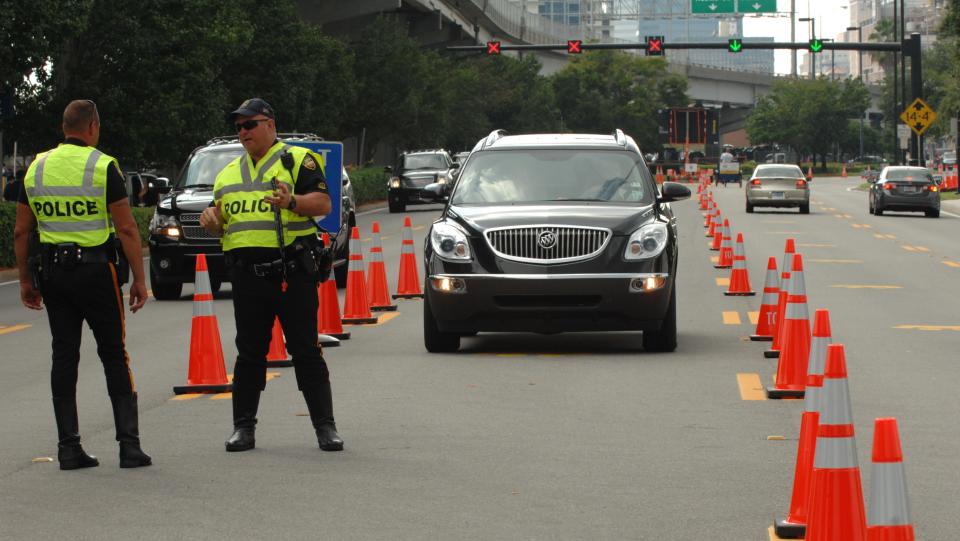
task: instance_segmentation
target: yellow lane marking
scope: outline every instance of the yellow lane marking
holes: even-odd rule
[[[854,228],[861,229],[867,229],[872,228],[872,226],[868,224],[852,224],[850,225]]]
[[[848,214],[843,214],[842,216],[845,218],[849,219],[852,218],[852,215]]]
[[[710,259],[711,263],[716,264],[720,263],[719,262],[719,256],[711,256]]]
[[[748,313],[748,317],[751,324],[756,325],[758,324],[759,318],[759,311],[749,311]]]
[[[892,327],[895,329],[921,330],[924,331],[938,331],[945,330],[956,331],[960,331],[960,326],[938,325],[900,325]]]
[[[717,277],[719,278],[715,278],[716,284],[718,286],[725,287],[729,286],[729,278],[725,278]]]
[[[905,250],[912,252],[928,252],[931,250],[930,249],[922,246],[902,245],[901,247]]]
[[[727,325],[741,325],[741,320],[738,312],[734,311],[723,311],[722,313],[723,323]]]
[[[893,240],[896,239],[896,235],[890,234],[875,234],[874,236],[878,238],[885,239]]]
[[[798,243],[797,245],[800,247],[813,247],[817,248],[836,247],[836,245],[832,244],[805,243]]]
[[[956,268],[960,268],[960,262],[948,261],[942,261],[942,263],[948,266]]]
[[[55,460],[51,457],[36,457],[31,460],[32,463],[51,463]]]
[[[385,236],[381,236],[381,240],[387,240],[391,238],[391,236],[387,235],[383,235]]]
[[[364,327],[372,327],[379,326],[399,316],[401,312],[395,311],[391,312],[379,312],[377,318],[378,316],[378,322],[373,324],[361,325]]]
[[[11,333],[29,328],[33,325],[29,324],[19,324],[11,326],[10,327],[0,326],[0,335]]]
[[[852,259],[806,259],[805,262],[828,263],[834,263],[853,264],[862,263],[862,260]]]
[[[844,218],[844,215],[840,214],[835,214],[834,216],[838,218]]]
[[[769,541],[782,541],[782,538],[780,538],[776,535],[774,526],[770,526],[769,525],[768,530]]]
[[[195,393],[193,394],[188,394],[176,395],[170,399],[172,400],[177,401],[183,401],[192,400],[200,397],[202,393]]]
[[[416,226],[412,227],[412,230],[415,231],[423,230],[426,227],[423,225],[418,225],[420,226]]]
[[[218,393],[213,395],[210,399],[213,400],[227,400],[232,398],[232,394],[231,392],[227,392],[225,393]]]
[[[759,375],[755,373],[737,373],[737,380],[741,398],[743,400],[767,400],[766,393],[761,382]]]
[[[901,289],[903,286],[885,285],[857,285],[839,284],[837,285],[832,285],[829,287],[836,288],[859,289]]]

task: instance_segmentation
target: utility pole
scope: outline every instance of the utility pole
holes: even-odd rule
[[[791,0],[791,7],[790,11],[791,23],[791,34],[790,38],[791,42],[795,42],[796,7],[796,0]],[[797,51],[795,48],[791,53],[791,74],[795,79],[797,76]]]
[[[864,116],[868,113],[865,111],[863,115],[860,116],[859,123],[859,156],[864,157],[864,140],[863,136],[864,126]],[[862,51],[858,51],[858,77],[861,83],[863,83],[863,73],[862,62],[863,56]],[[858,34],[858,43],[862,43],[862,25],[854,27],[846,27],[848,32],[856,29]]]

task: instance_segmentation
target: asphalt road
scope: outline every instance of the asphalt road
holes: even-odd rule
[[[99,468],[64,473],[42,458],[57,456],[48,378],[50,342],[46,316],[21,307],[16,284],[0,285],[0,539],[47,539],[68,535],[76,539],[526,539],[763,540],[774,517],[784,517],[789,505],[802,401],[743,400],[737,374],[754,374],[764,383],[772,382],[777,361],[761,356],[768,344],[747,341],[761,297],[724,297],[716,279],[729,275],[712,267],[695,200],[673,204],[682,225],[678,295],[679,349],[671,354],[645,354],[638,334],[486,335],[465,339],[459,354],[430,355],[422,347],[422,300],[400,301],[398,315],[373,327],[351,327],[352,339],[324,352],[331,367],[336,416],[347,449],[340,453],[319,452],[291,369],[275,369],[261,403],[256,451],[226,454],[222,443],[231,431],[231,400],[207,395],[190,400],[173,400],[172,386],[185,384],[192,310],[189,285],[180,301],[150,303],[128,319],[127,340],[140,393],[142,444],[156,465],[138,470],[118,470],[111,413],[91,334],[85,330],[79,385],[80,420],[85,448],[102,459]],[[761,291],[768,255],[781,260],[785,238],[794,237],[804,258],[809,309],[829,308],[834,340],[845,344],[864,491],[869,494],[873,418],[892,415],[899,420],[914,525],[920,539],[955,539],[957,469],[960,318],[954,291],[960,280],[960,217],[944,213],[938,220],[910,214],[868,215],[865,193],[849,191],[856,179],[815,179],[810,216],[775,210],[745,214],[741,188],[716,188],[716,198],[735,232],[743,231],[752,287]],[[366,238],[373,220],[380,221],[391,289],[395,285],[402,219],[383,210],[359,217]],[[215,301],[228,372],[233,369],[235,327],[228,286]],[[410,208],[418,254],[438,207]]]

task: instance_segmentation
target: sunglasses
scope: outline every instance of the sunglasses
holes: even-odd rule
[[[235,128],[238,133],[242,130],[251,130],[257,127],[258,123],[263,122],[270,119],[252,119],[239,123],[235,123]]]

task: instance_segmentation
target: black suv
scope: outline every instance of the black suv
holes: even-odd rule
[[[150,280],[154,297],[159,300],[179,299],[183,283],[195,281],[195,255],[206,254],[212,290],[216,292],[222,283],[229,280],[223,257],[220,239],[209,234],[199,223],[200,213],[213,202],[213,189],[216,177],[223,168],[244,151],[236,136],[217,137],[192,152],[180,172],[172,188],[161,188],[168,193],[160,199],[149,226]],[[330,234],[335,253],[334,274],[338,287],[345,287],[349,255],[349,228],[356,224],[353,190],[345,170],[341,170],[341,230]],[[279,134],[278,138],[287,143],[323,141],[313,134]],[[327,171],[328,179],[332,172]]]
[[[425,204],[436,203],[436,201],[424,198],[422,191],[427,185],[436,183],[442,185],[448,194],[456,170],[461,165],[454,162],[447,151],[440,149],[422,150],[403,153],[398,160],[395,167],[386,166],[384,171],[391,174],[387,184],[389,209],[390,213],[405,212],[407,204]]]
[[[677,344],[676,307],[676,278],[678,255],[677,222],[669,203],[690,197],[689,188],[669,181],[658,187],[634,140],[618,130],[611,135],[571,134],[543,134],[508,136],[497,130],[476,145],[457,178],[446,208],[432,225],[425,241],[424,343],[429,352],[457,351],[461,337],[483,332],[643,331],[643,347],[649,351],[673,351]],[[439,200],[443,188],[435,183],[423,191]]]

